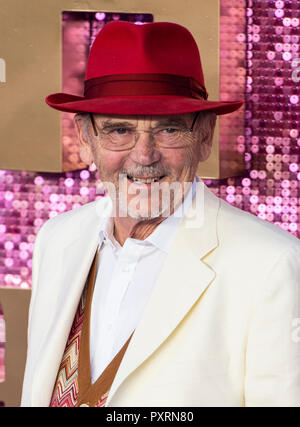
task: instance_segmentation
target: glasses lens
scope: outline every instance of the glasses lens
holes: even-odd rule
[[[130,148],[135,145],[135,135],[133,131],[129,129],[123,128],[119,128],[110,131],[104,135],[103,136],[103,142],[105,147],[112,150],[119,151],[117,150],[122,150]]]
[[[189,144],[192,138],[192,136],[190,132],[186,130],[172,128],[168,128],[158,132],[156,135],[156,139],[158,144],[162,147],[170,148],[174,148],[183,147]]]

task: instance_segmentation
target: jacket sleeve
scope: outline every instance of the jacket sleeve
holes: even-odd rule
[[[26,362],[24,378],[23,383],[21,405],[22,407],[26,406],[30,406],[31,387],[32,379],[29,374],[30,369],[32,362],[32,357],[30,353],[31,335],[31,316],[32,310],[35,304],[35,297],[37,288],[38,278],[39,261],[40,251],[40,244],[44,234],[45,226],[46,222],[42,227],[37,234],[34,245],[34,248],[32,260],[32,287],[30,305],[29,309],[28,324],[28,332],[27,337],[28,341],[27,348],[27,358]]]
[[[275,260],[265,276],[264,288],[257,299],[250,324],[246,354],[245,397],[245,406],[284,407],[289,406],[296,407],[300,406],[300,279],[300,245],[296,245],[288,249]]]

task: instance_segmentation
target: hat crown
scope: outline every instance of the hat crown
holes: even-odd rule
[[[200,57],[197,45],[191,33],[185,28],[180,25],[172,23],[161,22],[138,25],[127,22],[118,21],[107,24],[100,32],[93,43],[89,56],[86,74],[86,80],[109,75],[150,73],[151,74],[171,74],[193,78],[205,86]]]
[[[47,96],[46,101],[48,105],[55,109],[74,113],[85,112],[100,114],[133,115],[158,115],[181,114],[199,111],[212,111],[218,114],[226,114],[234,111],[241,107],[244,101],[210,101],[205,87],[199,51],[196,43],[190,32],[179,24],[161,22],[138,25],[127,22],[119,21],[106,24],[97,36],[92,46],[88,60],[83,96],[74,95],[65,93],[56,93]]]

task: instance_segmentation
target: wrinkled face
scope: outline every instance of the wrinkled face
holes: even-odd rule
[[[202,147],[198,123],[196,122],[193,132],[189,132],[195,115],[194,113],[179,115],[153,116],[118,116],[93,114],[93,121],[87,115],[86,132],[87,136],[85,139],[82,123],[78,127],[81,143],[81,154],[84,161],[88,163],[93,160],[98,170],[99,177],[113,200],[119,216],[129,216],[138,219],[148,219],[160,216],[169,216],[182,201],[194,179],[199,161],[206,159],[208,153]],[[123,141],[132,141],[128,143],[123,145]],[[90,161],[85,160],[88,156]]]

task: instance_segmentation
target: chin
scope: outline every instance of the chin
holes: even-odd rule
[[[130,210],[130,208],[127,212],[129,217],[134,218],[132,219],[143,221],[148,221],[157,218],[161,216],[161,212],[155,213],[149,215],[149,212],[146,212],[142,213],[138,211]]]
[[[149,206],[149,210],[145,209],[141,210],[128,207],[127,212],[128,216],[129,216],[134,219],[142,221],[152,220],[156,218],[160,218],[162,217],[166,218],[172,214],[174,210],[174,206],[172,205],[166,204],[166,206],[160,206],[159,208],[151,210]]]

